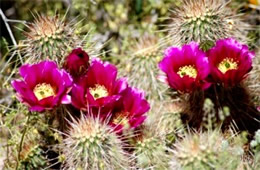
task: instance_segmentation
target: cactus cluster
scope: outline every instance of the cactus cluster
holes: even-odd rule
[[[203,133],[187,133],[185,137],[181,140],[177,141],[174,145],[176,149],[172,151],[174,155],[172,160],[171,165],[173,169],[185,169],[189,170],[194,169],[219,169],[223,168],[230,169],[236,169],[240,161],[240,156],[242,155],[234,154],[234,150],[230,150],[231,146],[228,147],[229,143],[223,136],[219,131],[211,131]]]
[[[233,9],[233,3],[225,0],[153,0],[147,1],[137,0],[133,1],[127,0],[80,0],[53,2],[46,0],[47,5],[58,4],[59,14],[52,10],[46,14],[32,14],[34,21],[22,22],[9,18],[11,10],[0,10],[0,15],[8,29],[11,22],[24,24],[24,41],[10,35],[15,47],[10,50],[5,39],[1,40],[0,57],[5,50],[0,65],[0,169],[51,169],[96,170],[147,169],[164,170],[168,169],[179,170],[218,170],[259,169],[260,165],[259,115],[260,111],[259,97],[259,54],[253,52],[246,42],[248,41],[247,34],[250,28]],[[29,0],[20,0],[17,4],[29,3]],[[252,3],[240,8],[248,10]],[[65,9],[68,5],[72,8]]]

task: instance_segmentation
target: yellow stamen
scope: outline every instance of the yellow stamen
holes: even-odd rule
[[[218,66],[218,69],[223,73],[225,73],[230,70],[233,70],[238,68],[238,63],[231,58],[226,58],[220,62]]]
[[[185,65],[187,66],[180,67],[178,72],[176,73],[181,77],[188,76],[192,78],[196,78],[197,76],[197,71],[194,66],[190,65]]]
[[[231,19],[229,19],[226,21],[228,25],[228,27],[231,31],[234,25],[234,21]]]
[[[53,87],[49,84],[45,83],[40,83],[42,84],[38,84],[34,87],[33,91],[37,99],[40,100],[48,97],[53,96],[55,95],[55,91]]]
[[[90,89],[90,94],[96,99],[108,96],[108,92],[106,88],[102,85],[97,84],[95,87],[91,88]]]
[[[115,118],[113,120],[114,125],[115,124],[119,124],[124,126],[125,129],[126,127],[126,129],[130,127],[129,122],[127,121],[129,121],[127,117],[128,113],[120,112],[121,113],[117,113]]]

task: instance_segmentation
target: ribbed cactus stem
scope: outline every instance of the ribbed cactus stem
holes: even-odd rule
[[[57,15],[53,17],[45,16],[37,16],[34,22],[28,25],[28,31],[24,33],[27,39],[21,41],[23,46],[22,51],[27,57],[27,62],[37,62],[43,60],[50,59],[62,64],[65,56],[69,53],[71,49],[75,48],[77,46],[81,45],[81,41],[79,37],[75,32],[75,28],[71,22],[69,23],[65,21]]]
[[[188,0],[183,2],[183,3],[180,7],[173,10],[173,17],[169,19],[172,20],[172,24],[169,25],[168,29],[169,33],[167,38],[168,42],[172,45],[181,45],[186,44],[192,41],[200,42],[202,49],[208,50],[214,44],[216,40],[225,38],[229,37],[233,37],[243,42],[247,42],[247,32],[249,27],[246,23],[242,22],[238,15],[237,15],[227,6],[227,2],[224,0]]]
[[[65,162],[63,168],[66,169],[68,168],[77,169],[77,168],[82,169],[116,169],[124,168],[128,166],[128,160],[127,155],[123,148],[123,143],[114,131],[106,124],[101,122],[98,118],[88,117],[83,116],[78,120],[74,120],[70,123],[71,127],[68,131],[66,137],[61,145],[61,149],[63,153],[65,158]]]

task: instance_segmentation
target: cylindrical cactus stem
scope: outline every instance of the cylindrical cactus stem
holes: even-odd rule
[[[203,169],[207,170],[214,169],[221,169],[225,167],[225,169],[236,169],[241,161],[240,156],[241,158],[241,152],[235,152],[242,150],[242,146],[232,146],[229,141],[225,139],[219,130],[211,131],[201,133],[187,133],[185,137],[175,143],[172,151],[174,156],[170,163],[172,169]]]
[[[146,93],[148,99],[157,100],[161,100],[165,98],[164,91],[167,89],[165,85],[157,80],[157,77],[159,73],[158,64],[162,57],[162,50],[159,44],[160,39],[158,36],[154,36],[148,35],[150,36],[144,36],[137,40],[133,44],[126,53],[127,57],[123,57],[125,58],[120,57],[121,64],[119,66],[120,70],[120,74],[124,76],[128,76],[128,80],[131,85],[138,88],[143,89]]]
[[[127,154],[124,149],[124,145],[123,142],[117,134],[106,124],[98,119],[91,116],[81,116],[80,120],[73,120],[69,123],[71,127],[70,127],[62,144],[60,148],[65,159],[63,167],[65,169],[88,169],[92,170],[101,169],[123,169],[128,167],[129,163]]]
[[[74,48],[80,47],[84,49],[90,56],[95,57],[97,53],[103,46],[99,45],[91,40],[92,39],[91,32],[84,36],[82,36],[78,30],[77,25],[74,21],[69,21],[71,22],[65,20],[66,16],[63,17],[63,18],[58,15],[54,16],[48,16],[38,15],[35,17],[35,21],[27,25],[29,31],[24,32],[26,39],[21,41],[22,51],[26,58],[26,63],[33,63],[38,62],[42,60],[53,60],[57,62],[61,67],[64,63],[65,58]]]
[[[158,136],[160,135],[155,135],[155,133],[152,128],[146,127],[141,127],[143,128],[141,134],[137,137],[135,142],[134,149],[135,149],[133,154],[134,158],[136,161],[136,167],[142,169],[168,169],[169,167],[169,163],[170,157],[168,151],[168,147],[167,147],[165,142]]]
[[[243,20],[228,7],[228,3],[224,0],[186,0],[188,1],[183,1],[183,3],[180,7],[173,10],[173,17],[168,19],[172,20],[172,22],[168,27],[167,31],[169,31],[167,38],[166,38],[171,45],[181,45],[186,44],[192,41],[199,42],[202,46],[203,49],[207,49],[214,44],[216,40],[225,38],[229,37],[233,37],[243,42],[247,42],[247,33],[249,29],[249,25],[242,21]]]

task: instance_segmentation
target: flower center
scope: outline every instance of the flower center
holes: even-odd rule
[[[126,112],[119,112],[121,113],[117,113],[115,118],[113,120],[114,125],[115,124],[119,124],[124,126],[124,128],[129,128],[130,127],[127,116],[129,114]]]
[[[91,88],[90,89],[90,94],[96,99],[108,96],[108,92],[106,88],[102,85],[97,84],[95,87]]]
[[[223,73],[225,73],[230,70],[237,69],[238,67],[238,63],[231,58],[226,58],[220,62],[218,66],[218,69]]]
[[[38,84],[34,87],[33,91],[37,99],[40,100],[48,97],[53,96],[55,95],[55,91],[53,87],[49,84],[45,83],[40,83],[42,84]]]
[[[195,66],[189,65],[185,65],[187,66],[180,67],[178,72],[177,73],[180,77],[189,76],[187,77],[196,78],[197,76],[197,69],[196,71]]]

